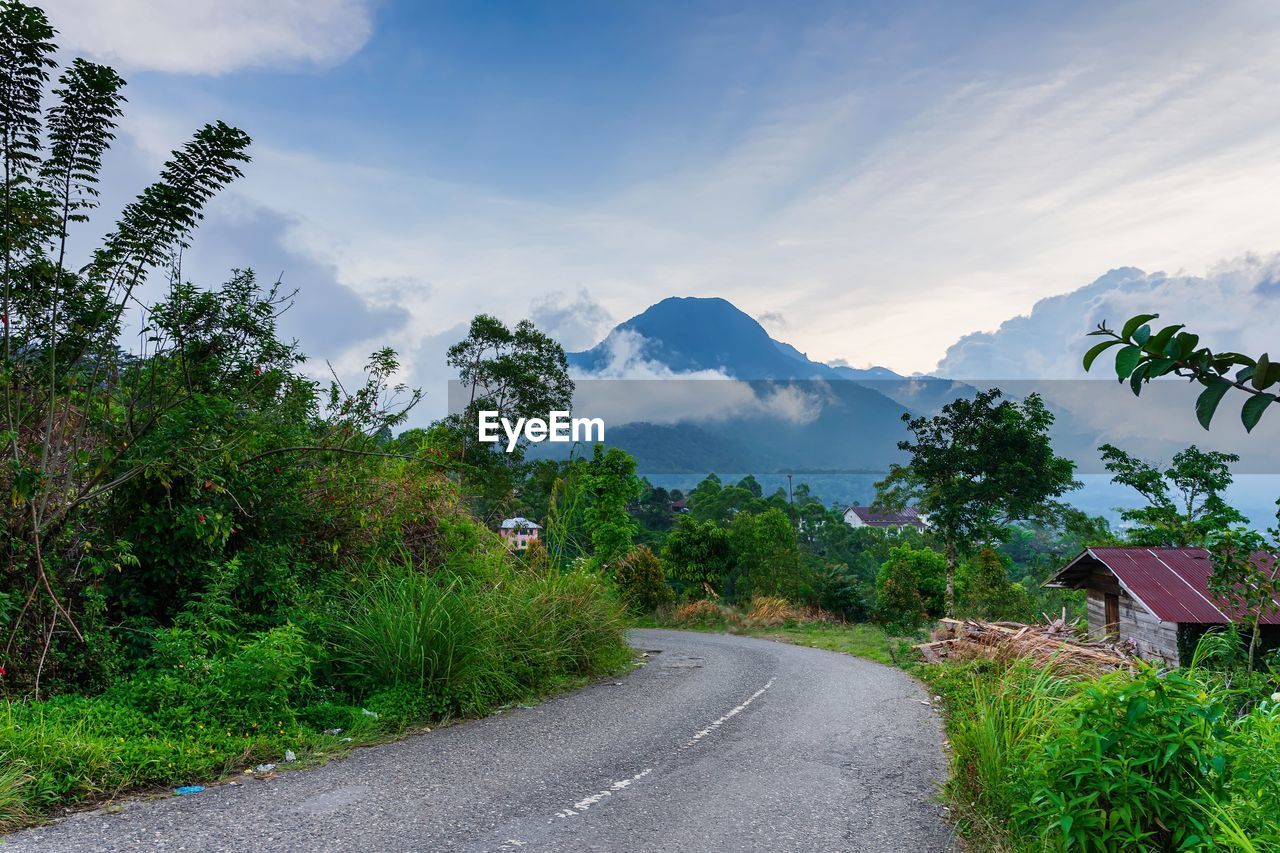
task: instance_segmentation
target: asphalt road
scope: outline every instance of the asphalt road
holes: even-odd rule
[[[644,629],[630,635],[634,646],[651,652],[646,665],[627,675],[547,702],[354,753],[317,769],[282,774],[277,780],[211,787],[199,795],[132,802],[119,814],[90,813],[7,837],[3,853],[26,851],[663,851],[931,851],[952,849],[952,838],[932,797],[945,772],[940,721],[923,688],[900,671],[848,656],[749,638]]]

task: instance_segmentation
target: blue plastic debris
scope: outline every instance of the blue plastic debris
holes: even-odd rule
[[[204,786],[193,785],[191,786],[183,786],[175,789],[175,793],[179,795],[191,795],[200,793],[204,790]]]

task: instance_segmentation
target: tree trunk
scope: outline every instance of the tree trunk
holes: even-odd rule
[[[955,597],[955,575],[957,556],[955,544],[951,542],[947,542],[945,547],[947,564],[945,599],[944,603],[946,615],[951,618],[955,617],[956,604]]]
[[[1248,672],[1252,673],[1255,668],[1255,662],[1256,650],[1260,636],[1260,618],[1256,618],[1253,623],[1252,630],[1248,652]]]

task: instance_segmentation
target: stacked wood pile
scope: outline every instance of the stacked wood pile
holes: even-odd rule
[[[1123,646],[1107,641],[1089,639],[1077,623],[1056,618],[1043,624],[1035,625],[1007,622],[943,619],[941,628],[934,632],[932,641],[915,647],[928,663],[949,659],[984,658],[998,660],[1030,659],[1038,664],[1078,672],[1100,672],[1131,666],[1135,659]]]

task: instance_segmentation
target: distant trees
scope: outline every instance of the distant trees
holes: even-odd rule
[[[1212,451],[1202,451],[1193,445],[1174,454],[1171,464],[1163,471],[1110,444],[1105,444],[1100,449],[1105,468],[1113,475],[1111,482],[1133,488],[1146,502],[1146,506],[1121,511],[1122,518],[1134,525],[1126,532],[1126,538],[1135,544],[1151,546],[1202,547],[1218,532],[1247,521],[1244,515],[1226,503],[1221,493],[1233,482],[1229,464],[1239,460],[1238,455]]]
[[[948,615],[955,614],[955,569],[961,556],[971,552],[974,545],[998,539],[1004,528],[1012,522],[1047,517],[1062,509],[1055,499],[1076,487],[1073,462],[1054,453],[1047,433],[1053,418],[1035,393],[1020,402],[1002,400],[1000,389],[992,389],[948,403],[935,417],[902,417],[913,437],[898,444],[910,457],[906,465],[894,464],[886,478],[877,484],[877,502],[894,508],[914,504],[929,516],[930,526],[942,544],[947,564],[945,610]]]

